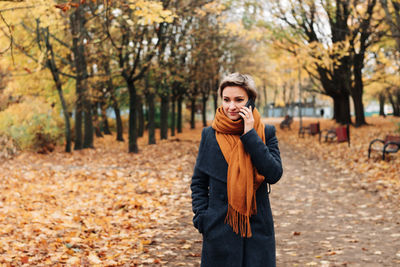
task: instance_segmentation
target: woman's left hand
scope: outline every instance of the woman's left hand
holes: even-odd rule
[[[242,107],[240,110],[239,115],[243,118],[244,122],[244,130],[243,135],[247,133],[249,131],[254,128],[254,119],[252,109],[247,107]]]

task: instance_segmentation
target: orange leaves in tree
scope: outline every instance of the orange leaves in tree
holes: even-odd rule
[[[80,2],[78,3],[73,2],[69,1],[70,2],[60,4],[56,4],[55,7],[62,10],[64,12],[66,12],[72,8],[78,8],[81,4],[85,4],[86,2],[86,0],[80,0]],[[97,1],[95,0],[90,0],[94,3]]]
[[[32,74],[32,72],[29,68],[25,67],[23,68],[27,73]]]
[[[70,4],[72,3],[66,3],[64,4],[56,4],[55,7],[60,9],[64,12],[68,11],[71,7],[71,6]]]

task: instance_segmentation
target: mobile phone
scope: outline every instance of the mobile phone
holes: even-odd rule
[[[248,98],[250,99],[246,102],[245,107],[249,108],[251,107],[252,112],[254,111],[255,105],[254,99],[250,98]],[[243,119],[242,117],[241,119]]]
[[[252,111],[253,111],[255,107],[255,104],[254,99],[250,98],[245,105],[245,107],[246,107],[250,108],[250,106]]]

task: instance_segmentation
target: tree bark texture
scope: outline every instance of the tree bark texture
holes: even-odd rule
[[[195,121],[196,105],[196,99],[197,98],[193,97],[191,99],[191,114],[190,127],[191,129],[195,129]]]
[[[169,96],[165,94],[162,94],[161,97],[161,101],[160,120],[160,136],[161,140],[169,138],[168,137],[168,114]]]
[[[129,143],[128,148],[130,153],[138,153],[139,151],[137,143],[138,130],[137,127],[137,117],[136,100],[137,96],[136,93],[136,89],[134,86],[133,82],[127,82],[128,85],[129,95]]]
[[[147,127],[148,131],[148,144],[156,144],[155,131],[155,94],[153,93],[150,93],[146,94],[146,97],[148,109],[147,116],[148,114],[148,123]]]
[[[203,127],[207,127],[207,125],[206,110],[208,97],[207,96],[203,94],[202,99],[202,117]]]
[[[138,136],[141,137],[144,135],[145,121],[144,115],[143,104],[142,97],[138,95],[137,98],[137,105],[138,123]]]
[[[100,103],[96,102],[93,105],[93,117],[94,129],[96,137],[103,137],[103,135],[100,128],[100,122],[98,112],[98,107]]]
[[[107,112],[107,106],[105,102],[105,99],[103,99],[100,104],[101,114],[102,121],[101,122],[101,129],[102,129],[104,134],[106,135],[110,135],[112,134],[110,130],[108,121]]]
[[[171,136],[175,136],[175,134],[176,126],[175,128],[176,122],[176,100],[177,99],[173,98],[171,100],[171,117],[170,132]]]
[[[62,85],[58,68],[55,62],[54,50],[50,42],[49,35],[49,29],[48,27],[45,29],[41,29],[44,31],[44,35],[43,35],[46,46],[46,54],[47,58],[46,62],[47,66],[50,70],[58,93],[61,104],[64,117],[65,127],[65,152],[71,152],[71,130],[70,119],[69,114],[67,109],[67,105],[63,94]],[[38,30],[37,34],[40,35],[39,22],[38,23]],[[40,47],[40,42],[39,45]]]
[[[72,48],[76,73],[76,93],[77,97],[76,110],[76,117],[75,130],[76,136],[75,145],[75,149],[79,149],[93,147],[93,126],[91,112],[91,105],[87,95],[87,77],[88,77],[86,65],[85,50],[83,41],[84,39],[84,30],[85,20],[83,12],[83,5],[79,5],[71,15],[70,17],[72,40]],[[82,143],[82,111],[84,114],[84,127],[85,131]]]
[[[334,114],[336,122],[340,123],[341,124],[351,124],[350,107],[350,99],[348,94],[339,94],[333,97],[334,105]]]
[[[123,127],[121,115],[118,101],[115,94],[116,94],[116,90],[113,84],[110,67],[109,62],[110,61],[106,61],[104,65],[106,76],[107,74],[107,90],[110,94],[113,109],[115,114],[116,120],[116,127],[117,133],[116,140],[119,141],[123,142],[124,141],[123,136]]]
[[[181,97],[178,97],[177,108],[177,131],[178,133],[182,133],[182,110],[183,100],[183,96],[179,96]]]
[[[215,92],[214,91],[213,96],[214,112],[214,116],[216,113],[217,108],[218,110],[218,94],[219,93]]]
[[[382,91],[379,95],[379,115],[385,117],[386,117],[385,110],[384,111],[385,100],[386,98],[384,93]]]
[[[116,127],[117,133],[116,140],[122,142],[124,141],[123,134],[123,125],[119,105],[114,93],[112,93],[111,96],[112,104],[116,119]]]

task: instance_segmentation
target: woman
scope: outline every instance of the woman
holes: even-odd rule
[[[268,184],[274,184],[279,180],[282,174],[282,168],[279,149],[274,126],[263,125],[260,120],[260,115],[257,110],[245,106],[249,99],[255,100],[257,93],[254,82],[250,76],[237,73],[233,73],[224,78],[219,87],[219,94],[222,99],[222,105],[217,110],[212,126],[203,129],[202,136],[191,185],[192,195],[192,206],[195,214],[193,219],[194,225],[203,235],[203,242],[201,266],[211,267],[244,266],[250,267],[267,266],[275,266],[275,243],[273,221],[268,195]]]

